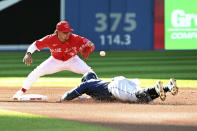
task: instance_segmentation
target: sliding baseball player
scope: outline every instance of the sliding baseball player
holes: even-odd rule
[[[155,84],[157,85],[147,88],[143,88],[139,87],[139,81],[135,80],[129,80],[122,76],[116,77],[110,82],[106,82],[102,80],[99,80],[96,75],[92,72],[87,72],[82,78],[82,83],[79,85],[74,89],[65,93],[57,102],[68,101],[78,97],[82,95],[82,94],[86,94],[97,100],[111,101],[118,100],[126,102],[131,102],[135,103],[138,102],[143,103],[147,103],[154,100],[154,99],[159,98],[163,101],[166,99],[166,93],[170,91],[172,95],[176,95],[178,92],[178,88],[176,84],[176,80],[172,78],[170,80],[168,84],[169,85],[163,86],[163,82],[159,81]]]

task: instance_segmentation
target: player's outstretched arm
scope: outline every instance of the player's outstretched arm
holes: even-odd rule
[[[28,47],[27,52],[24,57],[23,60],[24,63],[28,66],[30,66],[31,62],[32,64],[33,62],[32,54],[37,50],[38,50],[37,46],[36,46],[35,42],[33,43]]]
[[[55,102],[67,101],[72,100],[80,96],[86,92],[86,84],[88,83],[81,83],[80,85],[70,91],[69,91],[65,93],[64,94],[60,99],[61,100],[59,100]]]
[[[28,66],[32,65],[30,64],[33,63],[33,59],[30,52],[27,52],[24,57],[23,60],[24,63]]]
[[[90,43],[83,45],[80,49],[80,53],[84,59],[87,59],[89,57],[90,53],[94,51],[95,47],[93,43],[91,41]]]

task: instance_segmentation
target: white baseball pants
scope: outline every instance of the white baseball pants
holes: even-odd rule
[[[87,72],[93,72],[93,70],[83,61],[77,56],[77,55],[73,57],[66,61],[63,61],[55,59],[53,56],[51,56],[46,60],[34,69],[28,76],[24,82],[22,88],[27,89],[27,90],[38,80],[40,76],[45,76],[43,75],[51,74],[65,70],[71,71],[75,73],[81,74],[85,74]]]
[[[108,85],[108,89],[116,99],[123,101],[136,102],[137,102],[137,98],[135,94],[138,90],[142,90],[141,89],[139,86],[140,81],[137,79],[133,80],[129,80],[122,76],[117,77],[113,78],[112,82]]]

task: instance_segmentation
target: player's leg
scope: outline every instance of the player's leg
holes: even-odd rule
[[[166,95],[164,90],[163,89],[163,83],[160,81],[158,81],[154,87],[146,88],[144,88],[136,92],[135,94],[138,99],[139,103],[140,102],[146,103],[151,101],[159,97],[160,97],[160,98],[163,102],[166,98]]]
[[[47,59],[47,60],[42,63],[29,74],[24,83],[22,87],[28,90],[31,86],[32,85],[39,79],[39,77],[49,74],[51,74],[61,71],[61,66],[63,62],[54,58],[51,55],[51,57]]]
[[[13,97],[14,99],[16,98],[17,100],[18,96],[24,95],[22,94],[26,92],[26,90],[30,89],[31,86],[38,80],[40,76],[43,76],[47,74],[51,74],[61,71],[62,67],[61,66],[63,62],[58,60],[57,60],[51,56],[52,57],[50,57],[42,63],[29,74],[25,80],[22,86],[22,89],[21,89],[17,92],[16,93]]]
[[[170,82],[165,86],[163,88],[165,92],[171,92],[172,95],[174,95],[178,94],[178,87],[176,83],[176,79],[172,78],[168,81]]]
[[[87,72],[95,72],[90,68],[92,67],[90,67],[82,60],[76,55],[77,56],[75,56],[67,61],[65,62],[64,63],[64,70],[69,70],[75,73],[80,74],[85,74]]]

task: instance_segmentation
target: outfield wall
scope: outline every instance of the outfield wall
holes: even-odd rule
[[[39,39],[48,34],[50,34],[54,31],[56,24],[59,20],[68,20],[75,31],[73,32],[80,35],[86,37],[96,44],[96,50],[153,50],[153,16],[154,4],[152,0],[84,0],[60,0],[52,1],[44,0],[40,1],[30,0],[26,1],[20,0],[14,0],[12,5],[6,8],[1,10],[0,16],[1,22],[0,26],[1,30],[0,35],[1,35],[0,42],[0,50],[14,49],[19,50],[25,50],[27,46],[35,40]],[[5,6],[6,4],[2,5]]]
[[[75,33],[88,38],[95,43],[96,50],[197,50],[197,9],[195,6],[197,2],[196,0],[181,0],[179,3],[179,0],[113,0],[57,0],[53,1],[45,0],[40,1],[30,0],[5,0],[0,2],[0,29],[1,27],[0,36],[0,51],[15,50],[15,51],[24,50],[34,41],[54,32],[57,23],[61,20],[68,20]],[[165,17],[165,24],[164,21],[164,15]]]
[[[164,0],[153,0],[155,1],[154,4],[154,49],[157,50],[164,50]]]
[[[137,0],[139,1],[133,0],[66,0],[65,5],[65,14],[64,19],[70,21],[71,27],[73,27],[76,33],[84,36],[88,38],[95,43],[96,50],[153,50],[153,18],[154,4],[152,0]]]

